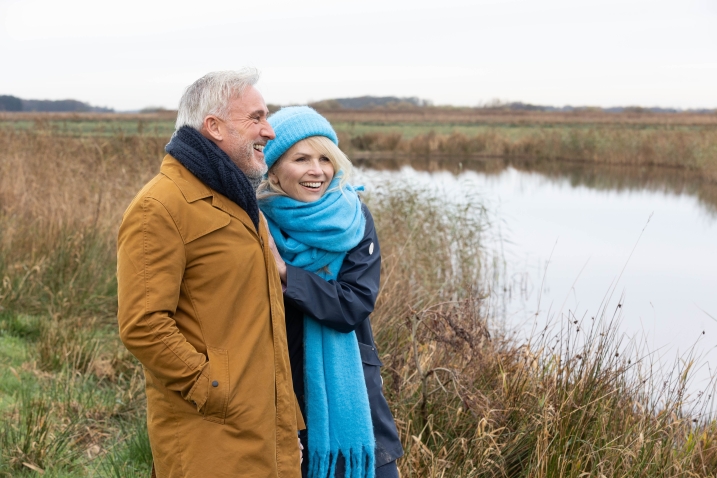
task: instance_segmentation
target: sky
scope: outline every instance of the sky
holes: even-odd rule
[[[477,106],[498,100],[557,106],[653,106],[683,108],[717,108],[717,0],[362,0],[287,0],[190,2],[182,0],[126,0],[122,2],[99,2],[95,0],[0,0],[0,93],[28,99],[74,99],[126,112],[152,106],[175,109],[184,88],[209,71],[257,67],[262,75],[258,85],[268,104],[299,104],[331,98],[369,95],[423,98],[437,104]]]

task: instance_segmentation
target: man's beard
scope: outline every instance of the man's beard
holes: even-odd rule
[[[258,176],[252,176],[246,175],[247,178],[249,182],[254,190],[255,191],[257,190],[263,179],[264,174],[262,174]]]
[[[260,165],[256,165],[253,160],[254,154],[253,142],[239,143],[229,154],[230,158],[245,175],[254,189],[257,189],[268,169],[264,161]],[[230,130],[230,134],[238,140],[242,140],[235,130]]]

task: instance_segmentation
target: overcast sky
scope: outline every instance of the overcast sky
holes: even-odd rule
[[[0,93],[28,99],[75,99],[124,111],[153,106],[175,108],[183,88],[208,71],[254,66],[263,73],[259,85],[267,102],[285,104],[354,96],[416,96],[438,104],[477,105],[496,99],[548,105],[632,105],[689,108],[717,108],[717,0],[367,0],[346,2],[322,0],[215,0],[211,2],[132,0],[111,3],[94,0],[0,0]]]

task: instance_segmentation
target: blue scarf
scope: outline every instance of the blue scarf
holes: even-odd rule
[[[354,332],[342,333],[323,326],[309,316],[304,316],[304,369],[308,442],[309,478],[334,477],[337,458],[340,452],[346,463],[346,478],[373,478],[375,474],[374,437],[369,404],[358,343]],[[338,187],[340,176],[336,176],[321,199],[309,203],[301,202],[285,196],[271,196],[259,199],[259,204],[267,219],[268,224],[282,258],[289,264],[317,274],[326,280],[336,279],[347,252],[358,244],[364,236],[365,222],[356,189],[347,185],[342,193]]]

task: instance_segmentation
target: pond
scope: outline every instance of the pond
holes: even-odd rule
[[[717,192],[697,177],[675,170],[614,168],[581,165],[530,167],[478,161],[462,163],[416,160],[358,160],[358,179],[370,188],[380,182],[401,179],[432,188],[456,202],[469,195],[479,195],[493,218],[487,240],[489,249],[501,259],[505,294],[498,312],[507,323],[528,335],[533,328],[551,321],[595,316],[602,308],[621,317],[620,331],[643,342],[666,365],[692,348],[702,357],[702,367],[696,371],[691,391],[704,388],[710,375],[710,365],[717,364]]]

